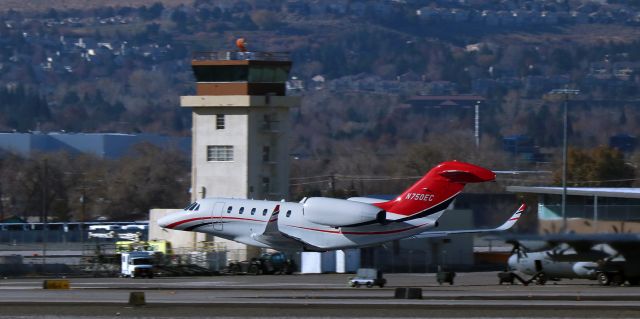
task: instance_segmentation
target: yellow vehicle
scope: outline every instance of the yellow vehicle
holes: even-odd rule
[[[159,252],[166,255],[173,253],[170,241],[162,240],[153,240],[151,241],[141,241],[137,242],[127,241],[119,241],[115,243],[116,247],[116,252],[119,253],[129,252],[136,251],[146,251]]]

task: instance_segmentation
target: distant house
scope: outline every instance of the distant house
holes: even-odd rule
[[[467,108],[475,106],[477,104],[485,101],[484,97],[476,95],[420,95],[411,97],[404,102],[408,104],[413,108]]]
[[[627,80],[631,79],[634,74],[640,73],[640,63],[636,62],[617,62],[613,64],[612,71],[613,75],[617,78],[623,80]]]

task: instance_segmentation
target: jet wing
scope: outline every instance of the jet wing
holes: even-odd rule
[[[421,233],[412,237],[417,238],[422,238],[445,237],[450,235],[461,234],[472,234],[476,233],[497,232],[504,231],[514,226],[521,216],[521,215],[526,209],[526,205],[523,203],[509,219],[499,227],[491,229],[473,229],[459,230],[437,231],[430,231]]]
[[[269,246],[274,247],[293,249],[299,249],[301,243],[290,238],[284,236],[279,230],[278,221],[281,205],[277,204],[273,209],[266,226],[262,233],[254,233],[250,237],[259,242]]]

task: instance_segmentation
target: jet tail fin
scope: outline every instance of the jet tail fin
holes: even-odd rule
[[[440,164],[433,168],[422,178],[406,190],[399,196],[393,200],[385,202],[372,204],[391,214],[391,218],[398,221],[420,218],[442,210],[446,209],[449,205],[468,183],[477,183],[491,181],[495,180],[495,174],[489,170],[472,164],[455,161],[447,161]]]

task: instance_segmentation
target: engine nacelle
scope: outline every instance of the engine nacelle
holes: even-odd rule
[[[596,273],[596,269],[598,268],[598,264],[594,262],[576,262],[572,267],[575,274],[580,277],[594,277]]]
[[[375,222],[383,223],[386,219],[386,212],[378,207],[369,204],[358,202],[339,199],[319,197],[314,197],[306,200],[303,206],[305,218],[314,223],[334,227],[350,226],[364,223]]]

